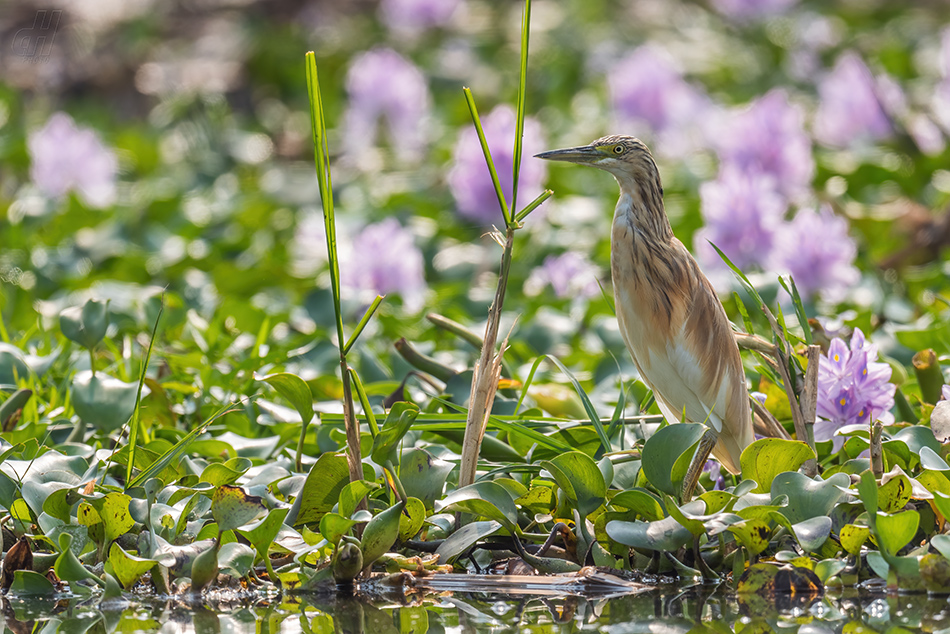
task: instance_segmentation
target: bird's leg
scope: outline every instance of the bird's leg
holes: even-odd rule
[[[689,501],[696,486],[704,465],[712,451],[718,440],[718,434],[711,429],[707,429],[700,440],[695,454],[690,464],[683,482],[681,492],[681,500],[684,504]]]

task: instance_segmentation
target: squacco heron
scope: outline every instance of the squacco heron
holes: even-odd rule
[[[613,217],[611,237],[611,269],[617,318],[624,341],[644,382],[652,389],[656,402],[668,422],[700,422],[707,426],[682,484],[682,501],[689,500],[711,452],[730,473],[740,473],[740,454],[753,440],[750,404],[741,359],[726,313],[714,290],[695,259],[673,233],[664,209],[662,187],[658,168],[648,148],[639,140],[630,136],[616,135],[600,138],[589,145],[540,153],[538,158],[588,165],[610,172],[620,184],[620,197]]]

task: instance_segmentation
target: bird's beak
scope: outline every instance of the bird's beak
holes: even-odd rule
[[[554,160],[580,164],[593,164],[605,156],[600,150],[592,145],[553,150],[536,154],[534,157],[549,160]]]

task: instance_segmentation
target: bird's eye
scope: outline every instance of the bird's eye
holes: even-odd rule
[[[624,151],[624,147],[621,145],[618,145],[614,146],[613,151],[616,155],[622,155]]]

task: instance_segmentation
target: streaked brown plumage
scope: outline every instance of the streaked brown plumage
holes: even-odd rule
[[[594,166],[614,174],[621,191],[613,219],[611,241],[611,267],[617,317],[623,337],[644,382],[652,389],[657,403],[669,422],[704,422],[708,427],[683,485],[683,498],[688,500],[710,451],[732,473],[740,472],[739,455],[753,439],[750,405],[740,355],[724,310],[712,286],[684,245],[674,236],[663,206],[663,191],[657,165],[645,144],[630,136],[614,135],[601,138],[589,145],[541,153],[537,157]]]

